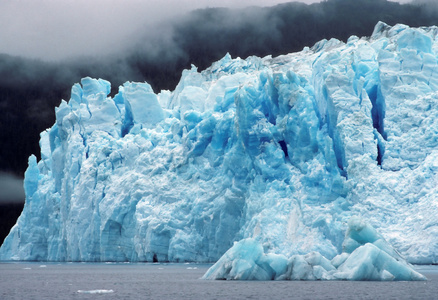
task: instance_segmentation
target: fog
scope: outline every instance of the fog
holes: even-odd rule
[[[197,8],[214,7],[227,7],[236,8],[252,5],[269,6],[284,2],[284,0],[247,0],[235,1],[227,0],[223,1],[215,0],[168,0],[164,1],[154,0],[143,1],[139,0],[128,0],[124,1],[108,0],[20,0],[11,1],[2,0],[0,4],[0,53],[50,60],[58,60],[81,55],[98,55],[116,53],[127,49],[134,43],[141,28],[146,28],[152,36],[159,34],[166,33],[166,24],[185,13]],[[317,2],[316,0],[303,1],[309,3]]]
[[[20,177],[10,174],[4,172],[0,172],[0,204],[5,203],[19,203],[23,202],[24,196],[23,181]]]

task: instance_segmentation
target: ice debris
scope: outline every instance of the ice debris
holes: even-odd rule
[[[114,290],[110,289],[111,290],[103,289],[98,289],[94,290],[78,290],[77,293],[84,294],[105,294],[114,293]]]
[[[351,217],[343,245],[343,252],[335,257],[331,261],[317,252],[311,252],[305,255],[294,255],[288,259],[284,255],[271,253],[265,254],[261,242],[253,238],[248,238],[235,243],[204,275],[202,279],[231,280],[374,280],[378,281],[399,280],[407,281],[414,280],[427,280],[424,276],[414,270],[385,240],[375,229],[360,218]]]
[[[280,268],[272,253],[287,257],[315,252],[322,256],[297,256],[294,265],[305,264],[309,260],[331,260],[341,253],[347,221],[354,215],[360,215],[411,263],[438,263],[438,27],[417,28],[379,23],[371,37],[360,38],[353,36],[345,43],[335,39],[321,41],[311,48],[278,57],[231,58],[229,54],[201,73],[194,67],[184,71],[176,89],[155,94],[149,84],[126,82],[114,97],[110,97],[110,83],[101,79],[86,78],[72,87],[71,99],[56,108],[56,124],[40,134],[41,160],[31,155],[24,182],[26,201],[23,212],[0,249],[0,260],[84,261],[215,262],[237,241],[253,237],[262,243],[270,268]],[[359,250],[375,255],[376,247],[394,258],[393,253],[381,248],[379,238]],[[347,242],[347,253],[354,252],[357,239]],[[326,274],[328,264],[317,262],[320,275]],[[341,269],[351,275],[353,265],[346,261]]]

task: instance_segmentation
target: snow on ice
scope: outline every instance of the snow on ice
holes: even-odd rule
[[[370,38],[351,37],[346,43],[334,39],[322,41],[300,52],[276,57],[233,59],[228,55],[204,71],[186,70],[175,90],[155,94],[148,83],[124,83],[115,97],[109,97],[110,82],[87,78],[72,87],[71,99],[56,108],[56,122],[53,127],[41,133],[41,161],[31,155],[25,177],[26,203],[23,212],[0,249],[0,260],[92,261],[217,261],[231,247],[246,251],[254,263],[256,254],[263,258],[263,266],[240,261],[232,276],[269,278],[275,273],[290,278],[394,279],[403,278],[405,265],[400,255],[412,263],[438,263],[438,63],[437,27],[412,28],[402,25],[390,26],[379,22]],[[361,246],[348,232],[356,232],[348,222],[352,216],[359,216],[383,236],[375,241],[369,235]],[[253,274],[251,267],[262,269],[268,264],[270,272]]]

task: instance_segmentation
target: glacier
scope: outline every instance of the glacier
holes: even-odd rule
[[[334,39],[321,41],[299,52],[275,57],[232,58],[229,54],[200,73],[195,66],[184,72],[175,90],[155,93],[148,83],[126,82],[112,98],[110,82],[100,79],[85,78],[72,87],[71,98],[56,107],[56,124],[40,134],[41,160],[31,155],[24,182],[26,201],[21,215],[0,249],[0,260],[83,261],[216,262],[238,241],[259,244],[268,257],[299,258],[314,254],[314,259],[332,261],[343,253],[344,238],[350,218],[359,216],[379,232],[408,263],[423,264],[438,263],[438,54],[437,27],[413,28],[400,24],[392,26],[379,22],[370,37],[350,37],[346,43]],[[364,253],[376,253],[372,245]],[[378,278],[390,278],[382,270]]]

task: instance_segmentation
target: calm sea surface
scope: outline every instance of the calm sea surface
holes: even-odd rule
[[[271,299],[430,299],[438,299],[438,266],[418,266],[417,270],[427,277],[429,281],[417,282],[368,282],[322,281],[315,282],[303,281],[265,281],[261,282],[249,281],[209,281],[199,279],[211,265],[203,264],[147,264],[77,263],[33,263],[16,262],[12,263],[0,263],[0,299],[6,300],[11,299]]]

